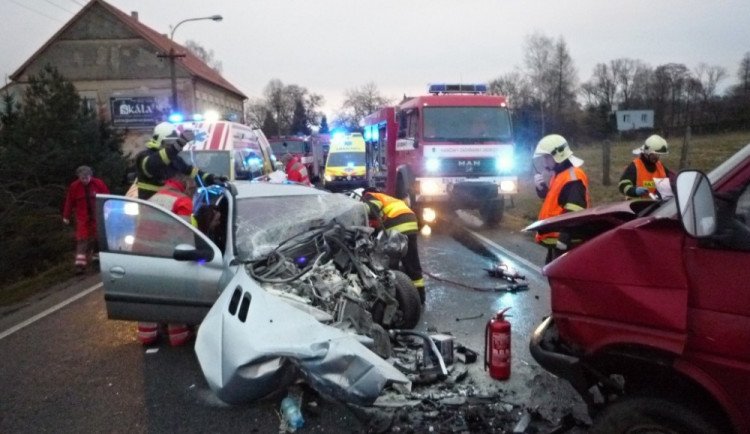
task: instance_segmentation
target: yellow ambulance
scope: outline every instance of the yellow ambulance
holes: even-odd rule
[[[367,187],[366,145],[362,134],[358,133],[344,134],[338,133],[333,135],[330,144],[329,152],[326,161],[324,176],[324,187],[331,191],[336,191],[349,190],[363,187]]]

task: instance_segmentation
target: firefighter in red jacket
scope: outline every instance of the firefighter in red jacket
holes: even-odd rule
[[[67,191],[62,217],[65,224],[70,222],[71,215],[75,214],[76,226],[76,252],[74,265],[77,274],[84,273],[89,261],[98,261],[98,248],[96,238],[95,199],[96,194],[108,194],[109,190],[103,181],[94,177],[92,169],[87,166],[81,166],[76,169],[77,180],[71,183]]]
[[[311,186],[311,182],[309,180],[307,169],[299,160],[288,153],[286,153],[281,157],[281,161],[285,168],[285,171],[287,175],[287,180],[299,183],[304,185]]]
[[[359,196],[367,206],[370,219],[379,227],[381,221],[383,229],[397,231],[407,236],[408,246],[406,254],[401,261],[405,272],[409,277],[418,291],[421,303],[425,303],[426,296],[422,270],[418,252],[417,236],[418,226],[416,215],[403,201],[378,192],[376,188],[355,189],[353,197]]]
[[[629,199],[634,198],[649,198],[651,194],[657,194],[656,181],[659,178],[674,178],[674,173],[667,169],[660,160],[660,156],[668,154],[668,145],[665,139],[658,135],[652,135],[645,140],[643,145],[632,152],[638,156],[626,168],[621,177],[618,187],[621,193]]]
[[[559,135],[554,134],[543,137],[536,147],[534,155],[534,165],[537,172],[534,177],[537,195],[544,200],[538,219],[542,220],[565,213],[584,209],[590,206],[588,179],[581,167],[584,161],[574,156],[565,138]],[[548,232],[536,234],[536,241],[548,249],[546,262],[547,264],[573,246],[574,242],[568,233]],[[548,182],[543,173],[551,173],[551,177]]]
[[[190,175],[177,174],[164,182],[164,186],[152,196],[148,200],[168,209],[192,223],[193,202],[192,197],[196,190],[196,182]],[[185,344],[191,336],[191,330],[187,324],[167,324],[166,329],[169,341],[171,346],[179,346]],[[151,322],[139,322],[137,328],[137,340],[146,346],[157,342],[159,324]]]

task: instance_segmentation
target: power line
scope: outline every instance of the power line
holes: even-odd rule
[[[74,3],[80,6],[84,7],[86,5],[79,3],[79,2],[75,0],[70,0]]]
[[[38,15],[42,16],[55,21],[62,23],[64,23],[65,22],[59,19],[48,15],[44,13],[27,6],[14,0],[7,0],[10,2],[28,10],[37,14]]]
[[[46,2],[62,10],[71,14],[75,14],[75,12],[70,11],[59,5],[55,3],[50,0],[43,0]]]

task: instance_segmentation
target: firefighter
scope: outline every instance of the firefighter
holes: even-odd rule
[[[287,180],[299,183],[304,185],[311,186],[308,175],[307,168],[299,160],[288,153],[286,153],[281,157],[281,161],[284,166],[287,176]]]
[[[157,204],[191,222],[193,208],[193,202],[192,198],[196,190],[196,183],[193,177],[185,174],[178,173],[166,180],[163,187],[147,200]],[[166,329],[170,346],[180,346],[185,344],[189,339],[192,333],[188,325],[184,324],[167,324]],[[158,338],[159,324],[152,322],[138,322],[137,329],[137,340],[144,345],[154,344]]]
[[[568,212],[578,211],[589,207],[590,203],[587,176],[581,168],[583,160],[575,157],[565,138],[559,135],[554,134],[546,136],[539,141],[534,153],[534,167],[538,170],[534,177],[537,194],[544,201],[538,219],[542,220]],[[536,241],[548,249],[546,263],[550,262],[565,251],[572,247],[573,241],[568,233],[547,232],[536,234]],[[548,182],[542,171],[552,175]]]
[[[382,228],[386,230],[394,230],[407,236],[408,242],[408,248],[406,254],[401,260],[405,272],[409,277],[418,291],[421,303],[424,305],[426,298],[425,289],[421,265],[419,257],[417,240],[418,226],[416,215],[403,201],[381,193],[376,188],[371,187],[364,189],[358,189],[353,192],[353,197],[358,197],[367,205],[369,217],[379,229],[382,221]]]
[[[643,145],[633,151],[633,154],[638,155],[626,168],[621,177],[618,185],[618,189],[627,199],[638,198],[648,198],[652,194],[656,194],[657,192],[655,179],[660,178],[674,178],[674,173],[665,168],[663,164],[660,160],[660,156],[668,154],[668,145],[666,140],[658,135],[652,135],[644,141]]]
[[[82,274],[85,270],[89,261],[98,261],[98,248],[96,239],[95,198],[96,194],[108,194],[109,190],[103,181],[94,177],[92,169],[87,166],[81,166],[76,169],[77,180],[73,181],[68,188],[63,210],[63,224],[69,224],[72,213],[76,221],[76,252],[74,265],[77,274]]]
[[[138,198],[147,199],[154,195],[164,184],[165,180],[170,178],[177,173],[193,176],[198,176],[204,185],[227,181],[226,177],[203,172],[187,163],[178,155],[185,144],[193,139],[193,132],[185,129],[181,134],[174,125],[167,122],[162,122],[155,127],[152,139],[146,143],[146,148],[137,154],[135,159],[137,176]]]

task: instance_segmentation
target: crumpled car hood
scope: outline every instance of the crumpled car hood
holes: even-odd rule
[[[200,365],[211,389],[224,401],[232,404],[252,401],[264,397],[294,380],[300,372],[318,392],[342,401],[368,406],[379,396],[385,386],[396,383],[411,387],[410,381],[399,371],[360,342],[369,338],[348,333],[319,322],[311,315],[291,306],[279,298],[266,292],[241,268],[210,310],[198,332],[195,348]]]
[[[598,206],[579,211],[567,213],[535,222],[523,229],[523,231],[544,232],[569,231],[574,237],[580,237],[587,239],[634,219],[646,208],[657,203],[651,200],[632,200]]]

